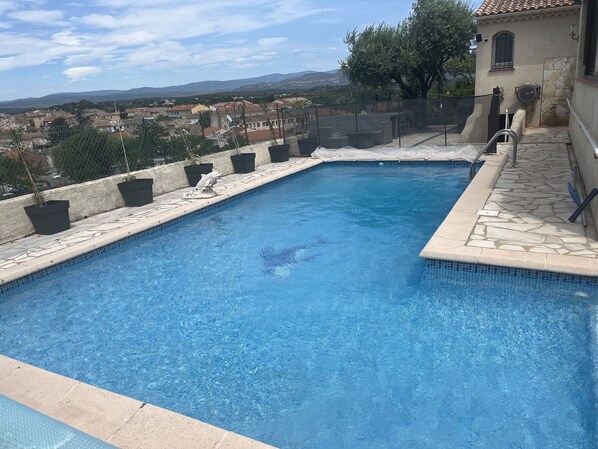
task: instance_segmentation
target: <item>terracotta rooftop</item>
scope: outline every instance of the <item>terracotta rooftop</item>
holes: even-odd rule
[[[501,14],[520,12],[539,10],[554,8],[575,6],[580,4],[578,0],[485,0],[477,11],[475,16],[487,16]]]
[[[186,111],[191,110],[196,106],[194,105],[178,105],[170,108],[168,111]]]

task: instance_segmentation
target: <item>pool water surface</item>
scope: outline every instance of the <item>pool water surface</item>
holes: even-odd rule
[[[7,289],[0,297],[0,353],[144,401],[149,402],[282,448],[453,448],[457,447],[590,448],[597,446],[596,387],[595,383],[597,286],[593,281],[556,281],[428,267],[418,254],[467,185],[468,166],[461,164],[327,164],[78,262],[15,289]]]

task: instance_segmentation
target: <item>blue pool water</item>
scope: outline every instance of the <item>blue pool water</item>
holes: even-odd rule
[[[595,363],[598,287],[590,281],[556,280],[428,266],[417,255],[467,185],[467,166],[388,165],[322,166],[72,265],[2,294],[0,301],[0,353],[144,401],[150,402],[283,448],[560,448],[591,448],[597,446]]]

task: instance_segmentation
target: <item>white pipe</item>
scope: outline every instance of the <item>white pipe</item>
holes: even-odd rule
[[[568,98],[566,98],[569,108],[575,119],[583,131],[586,137],[593,149],[595,159],[598,158],[598,145],[591,135],[587,128],[585,124],[579,116]]]

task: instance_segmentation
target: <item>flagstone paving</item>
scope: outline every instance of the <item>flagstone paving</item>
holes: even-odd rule
[[[568,218],[577,208],[567,192],[567,183],[572,179],[567,146],[569,139],[567,128],[526,129],[518,149],[517,166],[512,168],[509,160],[503,169],[467,241],[467,246],[523,252],[566,255],[593,258],[598,257],[598,244],[594,227],[591,222],[584,228],[579,217],[576,223],[568,222]]]

